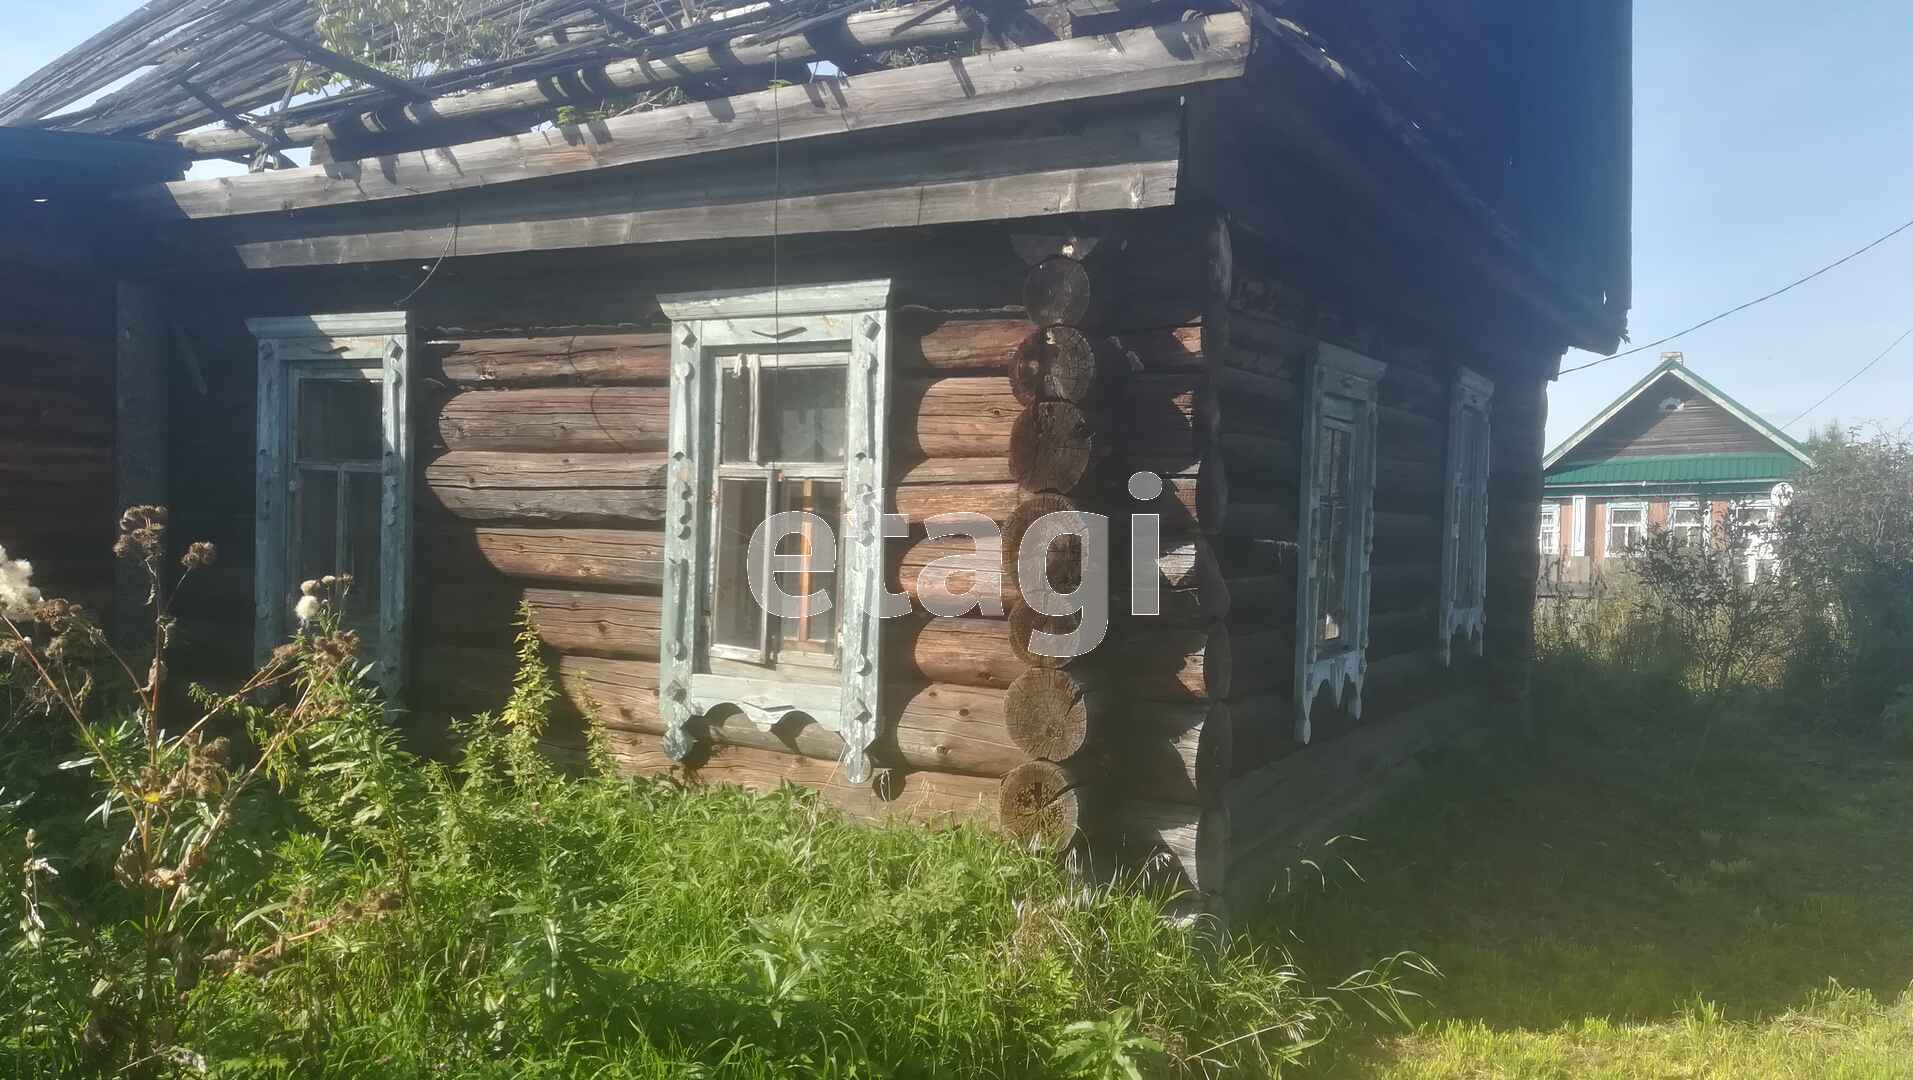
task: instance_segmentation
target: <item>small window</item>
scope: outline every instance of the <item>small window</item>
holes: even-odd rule
[[[1449,437],[1446,455],[1443,567],[1437,649],[1445,665],[1450,661],[1451,642],[1456,632],[1465,634],[1473,653],[1480,656],[1485,642],[1486,530],[1490,453],[1489,406],[1493,391],[1493,382],[1465,368],[1460,368],[1452,390],[1449,414]]]
[[[1369,556],[1375,464],[1376,388],[1385,365],[1336,346],[1318,342],[1308,369],[1302,437],[1303,448],[1299,549],[1303,554],[1297,614],[1296,664],[1297,740],[1307,742],[1310,736],[1309,711],[1318,690],[1327,683],[1336,704],[1342,703],[1347,686],[1353,688],[1352,713],[1359,717],[1365,665],[1369,591]]]
[[[409,350],[405,313],[253,319],[248,323],[258,342],[258,485],[255,503],[255,647],[261,659],[294,631],[292,612],[302,582],[331,576],[348,582],[334,591],[342,622],[360,635],[362,646],[390,700],[396,702],[403,688],[409,590],[412,448],[407,402]]]
[[[1541,507],[1539,523],[1538,545],[1539,553],[1544,556],[1558,556],[1560,543],[1559,520],[1560,506],[1549,502]]]
[[[1771,501],[1762,501],[1739,504],[1735,509],[1737,519],[1746,528],[1744,580],[1749,583],[1778,576],[1779,562],[1774,540],[1774,524],[1776,520],[1776,507]]]
[[[1669,529],[1673,543],[1682,547],[1698,549],[1708,541],[1706,508],[1697,501],[1675,501],[1670,508]]]
[[[1645,538],[1647,507],[1643,504],[1609,504],[1607,510],[1608,522],[1605,557],[1625,556]]]
[[[795,715],[842,736],[844,776],[855,784],[869,779],[868,750],[878,736],[883,590],[882,510],[888,370],[888,282],[859,283],[660,297],[674,327],[665,548],[665,586],[659,692],[666,754],[679,761],[691,751],[691,721],[715,709],[735,711],[763,730]],[[789,601],[770,604],[773,589]]]
[[[739,354],[719,358],[714,446],[721,448],[716,469],[714,546],[709,607],[705,615],[711,655],[774,670],[798,667],[834,670],[837,666],[835,620],[840,600],[834,569],[824,570],[819,545],[842,535],[848,354]],[[774,578],[784,593],[802,598],[795,613],[773,617],[755,601],[750,588],[750,545],[756,530],[774,515],[794,511],[806,514],[796,531],[783,535],[775,552],[763,544],[758,573]],[[772,571],[768,561],[774,556],[795,556],[801,570]]]

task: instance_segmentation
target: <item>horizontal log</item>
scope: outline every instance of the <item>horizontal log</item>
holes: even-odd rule
[[[1024,759],[1006,731],[1003,690],[891,681],[883,686],[883,728],[873,751],[879,763],[906,768],[1000,778]],[[660,738],[664,729],[657,702],[657,665],[651,662],[561,654],[550,661],[562,696],[560,713],[572,722],[589,715],[607,730]],[[438,646],[422,651],[420,681],[427,699],[462,709],[494,709],[502,705],[516,660],[510,651]],[[808,720],[789,719],[764,732],[736,713],[717,711],[694,724],[693,736],[715,745],[745,747],[807,757],[835,765],[843,750],[842,738]]]
[[[1229,630],[1222,623],[1194,630],[1158,623],[1146,617],[1132,617],[1113,630],[1112,637],[1118,632],[1119,675],[1127,695],[1145,701],[1216,701],[1228,698],[1240,673],[1235,671],[1235,655]]]
[[[668,387],[608,387],[586,388],[553,387],[510,390],[476,390],[456,392],[441,405],[436,419],[440,441],[447,449],[485,451],[619,452],[663,451],[668,436],[669,396]]]
[[[1285,691],[1292,687],[1295,656],[1295,631],[1293,625],[1274,620],[1256,629],[1234,634],[1233,641],[1236,666],[1231,687],[1231,695],[1244,696],[1270,691]]]
[[[999,618],[1006,616],[1009,606],[1021,600],[1021,594],[1003,573],[1001,556],[996,551],[977,552],[976,545],[965,539],[891,541],[886,559],[890,589],[908,596],[922,608],[921,587],[936,578],[947,592],[959,594],[971,592],[987,602],[981,614]]]
[[[1126,455],[1139,460],[1178,457],[1192,463],[1211,445],[1214,429],[1206,374],[1173,372],[1159,375],[1132,375],[1125,386],[1124,399],[1112,428],[1123,433]]]
[[[1235,731],[1231,704],[1210,702],[1185,705],[1135,704],[1112,745],[1113,769],[1120,778],[1118,787],[1129,797],[1168,803],[1181,803],[1220,807],[1233,769]]]
[[[1000,525],[1007,521],[1022,497],[1022,491],[1015,482],[937,483],[906,483],[897,486],[893,497],[895,512],[904,516],[912,527],[920,529],[926,519],[940,515],[963,514],[979,514]],[[1001,471],[1002,462],[996,459],[938,459],[944,461],[973,461],[985,463],[991,472]],[[913,478],[906,472],[905,481]]]
[[[1000,780],[941,772],[898,769],[879,772],[882,791],[877,784],[849,785],[838,763],[766,748],[733,744],[716,744],[700,750],[686,763],[672,762],[650,736],[616,732],[607,742],[613,764],[622,774],[636,776],[672,775],[691,785],[729,786],[770,793],[787,784],[810,790],[848,816],[859,820],[964,821],[994,824]]]
[[[520,604],[529,605],[539,640],[553,652],[621,659],[657,660],[662,618],[660,596],[531,587],[511,587],[438,584],[427,590],[420,621],[429,641],[456,640],[509,641],[515,631]]]
[[[956,376],[939,378],[898,380],[893,389],[892,411],[892,452],[901,456],[921,458],[970,457],[1009,458],[1012,429],[1023,408],[1016,399],[1006,376]]]
[[[1279,433],[1262,433],[1225,430],[1218,435],[1216,445],[1231,474],[1240,483],[1264,488],[1281,485],[1293,492],[1299,481],[1299,456],[1291,430]]]
[[[893,323],[893,355],[900,371],[930,371],[942,374],[972,374],[1009,375],[1016,354],[1031,331],[1027,319],[955,316],[921,307],[900,309]]]
[[[573,384],[600,386],[623,385],[662,385],[668,381],[670,344],[668,331],[504,338],[476,338],[430,341],[421,349],[429,375],[459,388],[531,387]]]
[[[1144,373],[1199,372],[1207,369],[1208,361],[1203,349],[1201,324],[1122,333],[1112,340],[1132,371]]]
[[[422,576],[468,581],[504,578],[533,582],[626,589],[657,590],[662,583],[663,533],[655,530],[583,528],[531,528],[430,524],[422,532],[418,558]]]
[[[884,625],[886,663],[898,678],[916,678],[928,682],[982,687],[1007,688],[1030,667],[1012,648],[1009,626],[1005,620],[984,618],[911,618],[888,619]]]
[[[1136,859],[1165,858],[1200,892],[1213,894],[1225,889],[1231,842],[1230,812],[1225,808],[1202,808],[1194,805],[1129,799],[1117,805],[1106,835]]]
[[[517,451],[447,451],[426,464],[425,493],[427,503],[452,516],[472,521],[541,523],[546,522],[615,523],[662,521],[664,514],[664,454],[537,453]]]

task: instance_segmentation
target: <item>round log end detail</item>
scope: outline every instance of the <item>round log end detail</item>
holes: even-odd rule
[[[1069,759],[1085,749],[1094,735],[1094,696],[1081,678],[1064,671],[1038,668],[1025,672],[1010,685],[1004,705],[1007,730],[1012,742],[1031,757],[1057,761]]]
[[[1054,762],[1032,759],[1008,773],[1002,782],[999,807],[1001,825],[1010,836],[1034,849],[1060,853],[1073,842],[1086,826],[1085,794],[1070,770]]]
[[[1088,267],[1077,259],[1056,255],[1045,259],[1032,268],[1025,277],[1024,302],[1028,318],[1039,327],[1065,326],[1082,327],[1089,324],[1100,307],[1096,284]]]
[[[1107,348],[1099,348],[1079,330],[1065,325],[1033,330],[1016,349],[1010,373],[1013,393],[1020,402],[1027,405],[1046,400],[1060,400],[1082,404],[1100,396],[1117,360]]]
[[[1100,455],[1103,443],[1089,415],[1076,405],[1065,401],[1042,401],[1028,407],[1016,420],[1012,429],[1010,445],[1010,472],[1026,490],[1034,492],[1067,492],[1075,490],[1088,478]]]
[[[1055,493],[1039,493],[1025,497],[1009,515],[1003,526],[1002,546],[1003,570],[1006,582],[1021,585],[1021,576],[1018,564],[1025,535],[1035,522],[1050,513],[1077,511],[1080,507],[1071,499]],[[1065,534],[1050,545],[1046,555],[1046,571],[1051,587],[1060,592],[1071,592],[1081,583],[1083,568],[1083,553],[1080,537]]]
[[[1031,635],[1037,631],[1059,636],[1072,633],[1081,626],[1081,616],[1050,616],[1038,612],[1021,599],[1010,607],[1008,615],[1011,647],[1016,656],[1035,669],[1060,669],[1070,665],[1080,658],[1073,656],[1053,656],[1033,651],[1031,647]]]

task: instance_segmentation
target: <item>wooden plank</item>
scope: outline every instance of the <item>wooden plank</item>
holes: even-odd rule
[[[432,341],[424,345],[424,355],[432,364],[435,376],[452,386],[504,388],[571,384],[608,385],[662,385],[668,374],[669,332],[661,331]]]
[[[489,581],[504,579],[613,588],[656,590],[662,581],[663,537],[658,530],[591,528],[530,528],[428,523],[423,549],[432,560],[432,573],[444,580]]]
[[[786,153],[779,176],[770,166],[676,170],[670,175],[593,187],[590,191],[469,192],[458,206],[406,207],[402,213],[275,217],[222,222],[218,229],[165,229],[161,239],[184,259],[231,258],[252,269],[636,244],[915,227],[945,223],[1043,216],[1061,213],[1141,209],[1174,204],[1180,166],[1176,129],[1146,115],[1120,131],[1109,128],[1017,141],[1015,158],[1001,155],[1001,134],[985,143],[934,144],[863,155],[848,152],[801,158]]]
[[[129,201],[136,214],[149,220],[222,217],[417,196],[778,142],[785,145],[818,137],[1051,103],[1166,88],[1241,75],[1251,41],[1247,20],[1232,13],[1110,35],[809,83],[805,85],[632,114],[591,125],[476,142],[433,152],[209,181],[181,181],[136,193]]]

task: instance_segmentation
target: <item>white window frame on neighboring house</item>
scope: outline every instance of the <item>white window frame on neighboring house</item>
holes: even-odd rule
[[[1571,497],[1572,514],[1571,531],[1571,557],[1584,558],[1587,554],[1587,544],[1589,513],[1587,496],[1578,494]]]
[[[870,779],[868,752],[880,731],[883,529],[889,377],[889,280],[874,280],[825,285],[677,294],[659,297],[662,309],[673,322],[662,635],[659,686],[665,752],[680,761],[692,750],[691,721],[720,706],[733,707],[755,726],[765,730],[798,713],[843,738],[842,764],[849,783],[865,783]],[[716,583],[713,505],[717,475],[719,373],[727,358],[751,356],[754,371],[770,357],[801,363],[802,356],[825,353],[846,355],[845,456],[840,475],[842,519],[835,552],[838,593],[833,664],[823,673],[770,666],[741,670],[735,648],[713,648],[705,618]]]
[[[1647,536],[1648,516],[1648,503],[1641,501],[1627,501],[1625,502],[1610,502],[1606,504],[1603,538],[1604,543],[1603,558],[1628,557],[1627,545],[1614,545],[1614,531],[1616,527],[1613,516],[1616,510],[1638,511],[1642,517],[1638,526],[1621,526],[1636,529],[1643,540]]]
[[[1749,510],[1760,514],[1760,534],[1749,541],[1744,562],[1744,581],[1750,584],[1758,581],[1763,566],[1768,567],[1769,576],[1777,571],[1778,556],[1773,541],[1773,531],[1778,513],[1777,505],[1770,498],[1734,503],[1730,510],[1739,522],[1746,523]]]
[[[1444,488],[1445,496],[1441,584],[1437,650],[1445,667],[1451,662],[1452,637],[1458,632],[1465,633],[1471,652],[1479,657],[1484,649],[1487,559],[1486,530],[1490,468],[1490,406],[1494,389],[1492,381],[1464,367],[1458,369],[1451,391]]]
[[[1538,536],[1538,552],[1545,557],[1558,557],[1560,545],[1559,517],[1561,508],[1558,503],[1544,502],[1540,509]]]
[[[1709,543],[1709,505],[1700,499],[1674,499],[1669,502],[1667,529],[1675,538],[1677,543],[1681,543],[1680,533],[1688,531],[1693,533],[1692,541],[1698,546],[1703,547]],[[1679,516],[1684,510],[1699,513],[1699,521],[1685,525],[1679,523]]]
[[[258,350],[255,524],[255,655],[260,663],[292,633],[292,610],[300,595],[292,560],[298,394],[304,382],[346,379],[374,382],[380,386],[381,455],[375,470],[380,477],[380,562],[377,637],[370,650],[375,676],[393,705],[402,700],[407,672],[415,460],[410,403],[412,341],[405,312],[374,313],[256,318],[247,320]]]
[[[1310,708],[1319,689],[1326,683],[1338,707],[1351,690],[1350,713],[1360,718],[1368,635],[1377,421],[1377,387],[1387,367],[1384,363],[1327,343],[1317,343],[1305,369],[1301,437],[1297,611],[1294,684],[1296,697],[1296,739],[1305,744],[1311,737]],[[1336,432],[1346,440],[1344,527],[1341,543],[1319,552],[1318,536],[1331,512],[1320,479],[1322,455]],[[1336,644],[1326,648],[1320,640],[1321,599],[1317,594],[1330,558],[1342,569],[1339,603],[1347,624],[1337,627]]]

